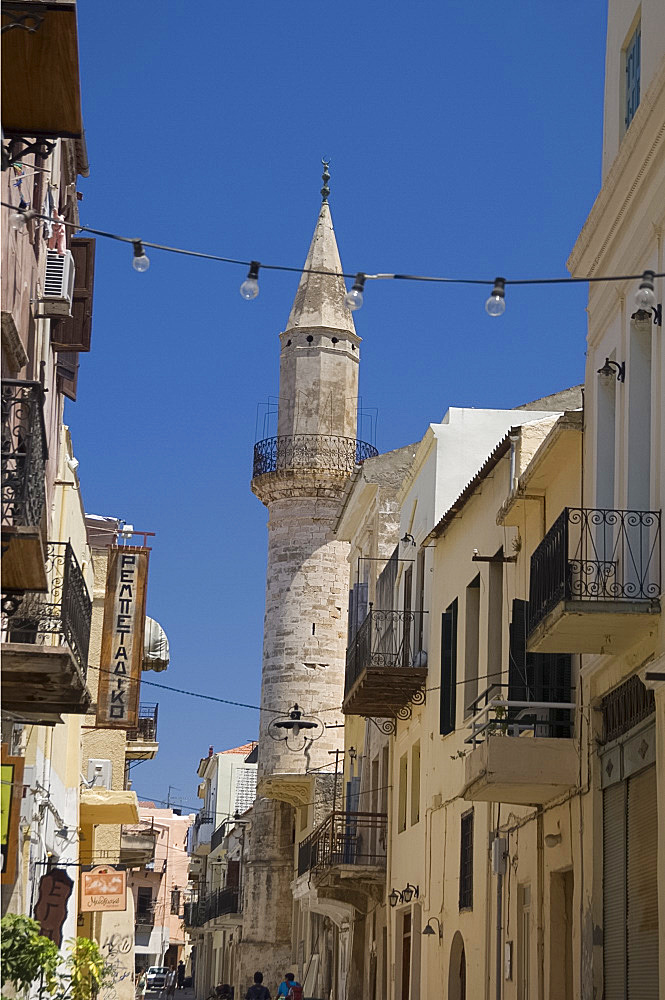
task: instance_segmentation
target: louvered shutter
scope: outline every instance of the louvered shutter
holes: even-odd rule
[[[58,378],[58,387],[68,398],[74,401],[76,401],[78,372],[79,364],[77,352],[69,352],[61,351],[58,356],[56,370]]]
[[[512,619],[509,629],[509,645],[508,700],[523,701],[528,700],[527,657],[526,648],[526,619],[528,605],[526,601],[514,599],[512,603]]]
[[[90,238],[77,238],[72,240],[69,248],[72,252],[75,268],[74,288],[71,317],[64,317],[52,324],[51,343],[54,350],[69,352],[73,351],[86,352],[90,351],[94,277],[95,240]]]
[[[626,786],[623,781],[605,789],[603,793],[603,942],[604,1000],[626,1000]]]
[[[240,875],[240,860],[229,860],[227,865],[226,882],[226,888],[238,888]]]
[[[456,692],[457,626],[457,600],[442,614],[441,649],[440,711],[440,735],[446,735],[455,730],[456,718]]]
[[[659,1000],[658,947],[658,880],[657,873],[658,839],[656,767],[653,765],[628,780],[627,865],[627,910],[626,923],[627,945],[627,1000]]]

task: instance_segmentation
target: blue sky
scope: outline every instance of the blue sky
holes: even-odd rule
[[[436,0],[320,4],[307,0],[248,3],[115,0],[111,9],[92,0],[79,0],[79,32],[84,113],[91,174],[80,182],[82,223],[134,237],[242,259],[301,266],[318,213],[322,154],[331,157],[331,206],[344,269],[488,278],[488,289],[386,282],[369,285],[355,325],[362,339],[361,397],[369,416],[362,433],[384,451],[417,440],[451,405],[509,407],[583,381],[586,286],[508,288],[506,315],[492,320],[482,308],[493,277],[559,276],[600,186],[606,0],[544,2],[476,0],[474,4]],[[78,401],[67,407],[87,511],[122,517],[139,529],[156,531],[149,583],[149,612],[163,624],[172,646],[170,671],[145,678],[256,705],[259,698],[265,575],[266,511],[248,489],[258,408],[278,391],[278,336],[289,314],[298,276],[262,271],[260,297],[249,304],[238,295],[243,269],[152,251],[149,272],[135,274],[127,246],[98,240],[92,350],[81,358]],[[142,701],[159,701],[159,755],[133,770],[134,786],[143,798],[166,799],[171,784],[184,805],[196,805],[196,766],[209,747],[228,748],[256,737],[258,713],[144,687]]]

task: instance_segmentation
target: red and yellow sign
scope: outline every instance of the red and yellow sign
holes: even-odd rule
[[[144,635],[148,561],[150,549],[144,547],[125,546],[109,549],[103,624],[97,714],[97,726],[105,728],[136,728],[138,724],[138,707]]]
[[[1,830],[2,864],[1,884],[14,882],[16,875],[16,867],[18,848],[18,832],[23,786],[24,758],[9,756],[7,744],[2,744],[1,757]]]
[[[126,872],[107,866],[98,866],[89,871],[81,872],[81,912],[126,910]]]

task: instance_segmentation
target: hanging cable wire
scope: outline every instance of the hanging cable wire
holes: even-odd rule
[[[532,278],[497,278],[493,279],[477,278],[460,278],[402,273],[377,273],[333,271],[276,264],[266,264],[251,260],[228,257],[161,244],[134,237],[128,237],[88,226],[62,221],[62,225],[74,230],[132,245],[136,260],[141,258],[141,253],[137,253],[137,247],[143,248],[147,247],[160,251],[248,267],[251,271],[243,285],[247,285],[247,280],[253,282],[250,295],[242,294],[248,298],[256,297],[258,269],[297,273],[306,273],[354,279],[356,291],[360,293],[360,303],[355,302],[354,309],[362,303],[362,289],[366,280],[394,280],[466,285],[480,285],[489,286],[493,289],[489,300],[495,307],[490,315],[499,315],[503,312],[496,300],[501,299],[505,309],[505,285],[540,285],[627,281],[641,281],[640,289],[644,298],[643,288],[650,290],[653,279],[665,277],[665,272],[659,273],[649,270],[636,274],[589,276],[575,276]],[[25,206],[14,206],[2,200],[1,205],[13,211],[12,219],[19,223],[21,217],[25,222],[37,219],[51,221],[49,217]],[[141,266],[142,271],[148,266]]]

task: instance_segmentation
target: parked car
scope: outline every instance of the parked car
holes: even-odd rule
[[[169,971],[168,967],[160,966],[150,966],[147,971],[147,988],[152,990],[165,988],[166,983],[166,977]]]

